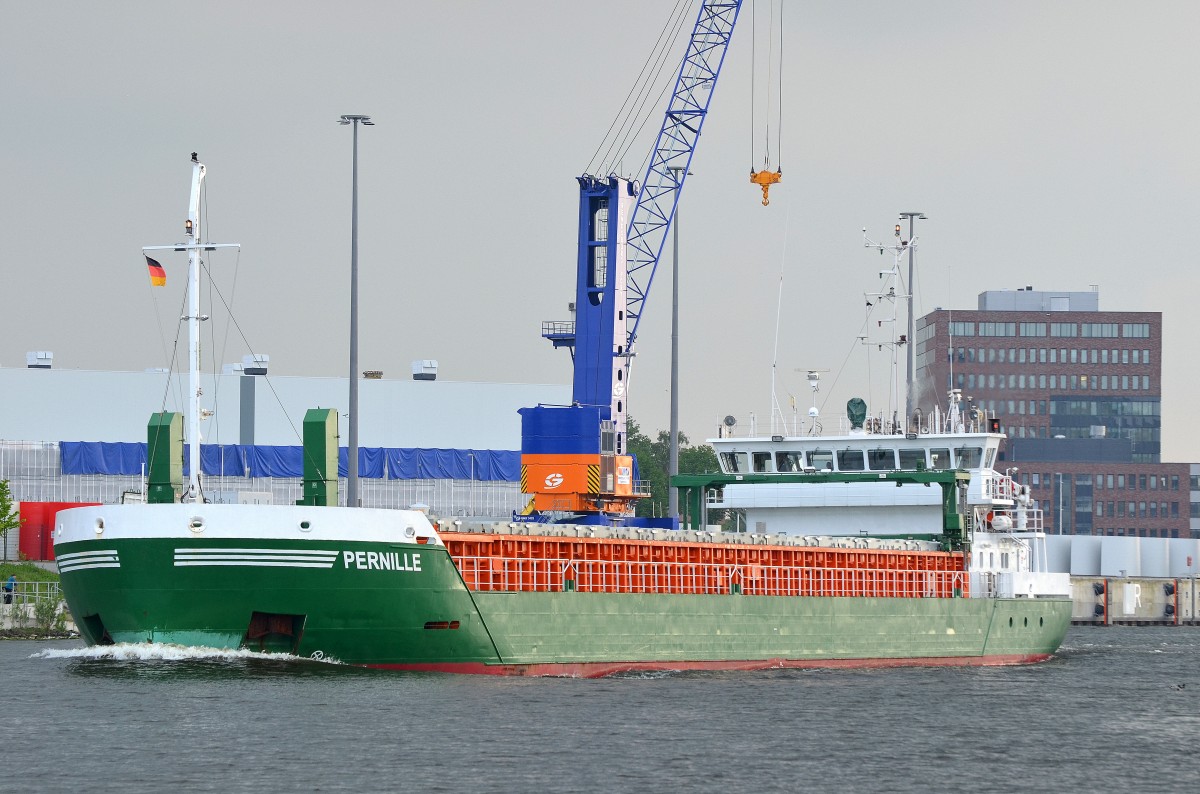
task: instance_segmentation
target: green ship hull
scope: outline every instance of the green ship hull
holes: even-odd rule
[[[141,538],[68,541],[57,544],[64,595],[88,644],[157,642],[225,649],[242,647],[384,668],[520,675],[604,675],[626,670],[743,669],[778,667],[1013,664],[1043,660],[1056,651],[1070,623],[1070,599],[802,597],[707,594],[544,592],[477,592],[467,589],[446,547],[429,543],[256,539]]]

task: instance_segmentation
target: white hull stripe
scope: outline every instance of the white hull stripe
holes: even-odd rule
[[[120,568],[118,551],[109,549],[70,553],[56,556],[56,560],[60,574],[80,570],[100,568]]]
[[[107,568],[120,568],[120,564],[117,560],[110,562],[83,563],[67,565],[59,565],[59,575],[71,572],[90,569]]]
[[[291,549],[176,548],[174,558],[175,567],[196,566],[242,566],[275,567],[331,568],[339,553],[335,550],[323,550],[307,551]]]

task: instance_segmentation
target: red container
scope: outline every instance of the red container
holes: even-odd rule
[[[24,559],[35,561],[51,561],[55,560],[53,546],[53,531],[57,514],[61,510],[77,507],[99,505],[99,503],[47,502],[24,502],[20,503],[19,513],[21,521],[19,540],[19,551]]]

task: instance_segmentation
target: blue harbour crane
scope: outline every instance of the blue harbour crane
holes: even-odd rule
[[[573,320],[545,322],[541,333],[557,347],[569,347],[573,361],[572,405],[522,408],[522,487],[531,497],[522,520],[550,520],[554,514],[577,523],[674,525],[674,518],[653,522],[632,517],[634,503],[649,494],[639,491],[632,457],[627,452],[628,379],[639,327],[678,202],[697,145],[741,6],[739,2],[702,2],[643,179],[639,184],[619,176],[587,174],[578,177],[579,191],[577,275]]]

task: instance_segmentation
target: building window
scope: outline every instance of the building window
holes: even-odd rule
[[[1142,390],[1149,390],[1149,376],[1144,375],[1142,378]]]
[[[1143,349],[1142,354],[1142,360],[1144,365],[1148,365],[1151,363],[1150,358],[1150,351],[1146,349]]]
[[[1016,327],[1016,323],[1010,322],[978,322],[978,335],[982,337],[1008,337],[1015,336],[1017,332]]]
[[[1050,323],[1050,337],[1077,337],[1077,323]]]
[[[1130,358],[1129,353],[1131,352],[1127,349],[1121,349],[1122,359],[1121,364],[1130,364]]]
[[[1080,327],[1082,337],[1091,338],[1116,337],[1118,328],[1117,323],[1082,323]]]
[[[1101,354],[1101,364],[1108,364],[1108,349],[1100,350]]]
[[[1150,336],[1149,323],[1127,323],[1123,325],[1122,336],[1126,338],[1147,338]]]

